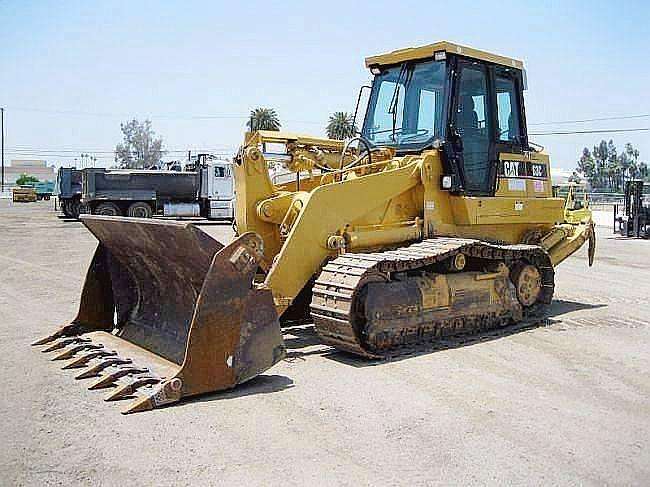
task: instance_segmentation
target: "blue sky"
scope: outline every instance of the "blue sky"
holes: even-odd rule
[[[546,131],[650,127],[650,118],[608,121],[587,124],[531,125],[536,123],[614,116],[650,114],[649,3],[640,1],[619,2],[427,1],[294,2],[146,1],[55,1],[0,0],[0,106],[6,106],[6,159],[18,158],[17,149],[46,149],[74,157],[80,152],[94,152],[107,165],[110,151],[120,139],[119,123],[131,117],[150,119],[170,150],[203,149],[231,151],[242,141],[245,121],[244,117],[255,106],[275,107],[286,130],[321,135],[331,111],[353,110],[359,86],[370,80],[362,61],[367,55],[445,39],[524,60],[528,72],[527,113],[530,132]],[[583,145],[591,146],[602,138],[613,138],[618,147],[629,141],[640,148],[642,159],[650,160],[650,132],[531,137],[548,149],[554,167],[572,168]],[[49,156],[48,162],[60,164],[66,158]]]

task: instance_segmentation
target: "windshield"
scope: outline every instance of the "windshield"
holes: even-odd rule
[[[444,114],[446,67],[445,61],[428,61],[401,65],[388,68],[375,76],[362,135],[373,144],[401,146],[406,145],[420,145],[435,138],[442,138],[444,130]]]

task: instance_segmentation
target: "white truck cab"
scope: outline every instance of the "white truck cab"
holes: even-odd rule
[[[215,159],[207,161],[200,169],[201,173],[201,198],[205,200],[209,209],[207,217],[211,219],[217,219],[234,220],[234,183],[232,165],[230,161]]]

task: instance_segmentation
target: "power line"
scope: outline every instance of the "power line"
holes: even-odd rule
[[[11,110],[18,111],[55,114],[83,116],[112,117],[129,118],[134,116],[134,113],[103,112],[94,112],[74,110],[68,110],[46,109],[22,107],[12,107]],[[571,120],[561,120],[555,121],[533,122],[528,124],[529,126],[552,125],[586,123],[602,121],[627,120],[646,118],[650,118],[650,114],[636,114],[634,115],[606,116]],[[213,120],[224,119],[249,120],[249,115],[225,114],[195,115],[173,114],[150,114],[145,116],[146,118],[157,119],[200,120]],[[323,125],[322,122],[299,120],[285,119],[286,122]]]
[[[617,116],[613,116],[594,118],[573,120],[555,121],[529,123],[530,126],[549,125],[569,124],[578,123],[585,123],[601,121],[625,120],[632,119],[649,118],[650,114],[639,114],[641,115]]]
[[[615,133],[632,132],[650,131],[650,127],[643,127],[641,128],[619,129],[586,130],[578,131],[563,131],[547,132],[529,133],[529,135],[534,136],[566,135],[581,134]]]
[[[5,147],[5,153],[23,157],[30,156],[72,158],[83,153],[88,153],[100,159],[113,159],[117,151],[104,149],[100,150],[84,149],[63,149],[29,148],[25,145],[20,148]],[[529,133],[530,136],[580,135],[589,134],[623,133],[636,132],[643,132],[650,131],[650,127],[599,129],[591,130],[567,131],[533,132]],[[174,156],[176,154],[184,155],[190,150],[195,153],[209,153],[222,156],[232,155],[235,149],[227,150],[223,148],[215,149],[204,148],[172,149],[164,150],[164,155]]]
[[[34,108],[14,107],[10,108],[14,111],[31,112],[49,114],[98,117],[119,118],[134,118],[134,113],[91,112],[72,110],[58,110]],[[140,116],[149,119],[172,120],[211,120],[228,119],[249,121],[250,115],[223,114],[201,115],[165,114],[149,114]],[[284,119],[285,122],[324,125],[326,124],[323,122]]]

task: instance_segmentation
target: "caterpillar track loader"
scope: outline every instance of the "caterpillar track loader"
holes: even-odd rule
[[[191,395],[231,388],[266,370],[286,355],[280,325],[288,320],[311,319],[323,343],[371,360],[433,344],[442,337],[503,326],[539,312],[552,301],[555,267],[589,240],[589,264],[594,256],[594,227],[590,216],[579,221],[565,222],[563,199],[552,197],[549,156],[528,141],[524,108],[525,75],[522,62],[445,42],[426,46],[400,50],[365,59],[374,78],[360,135],[348,142],[269,131],[248,132],[235,160],[237,239],[224,246],[192,224],[97,216],[84,216],[83,223],[100,241],[87,274],[76,319],[36,344],[65,362],[64,368],[81,370],[78,378],[96,378],[90,388],[112,388],[107,400],[133,398],[124,413],[153,409]]]

